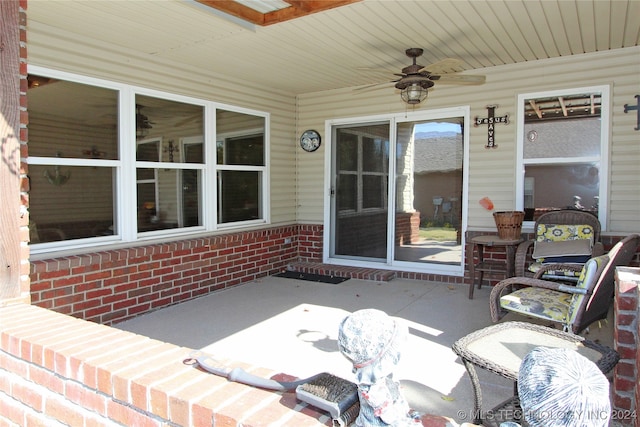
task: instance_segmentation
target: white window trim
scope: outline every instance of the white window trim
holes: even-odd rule
[[[326,139],[324,165],[324,207],[323,262],[328,264],[386,269],[401,269],[412,272],[458,276],[464,276],[464,266],[466,258],[464,232],[467,228],[469,177],[469,158],[470,140],[469,129],[472,124],[469,105],[423,111],[333,119],[325,121],[325,131]],[[465,122],[463,137],[465,142],[463,158],[463,194],[461,202],[462,218],[460,226],[462,231],[462,259],[460,265],[421,264],[394,260],[389,261],[389,255],[386,263],[362,261],[355,259],[347,259],[331,257],[330,253],[332,233],[331,224],[331,211],[332,161],[333,153],[332,130],[333,126],[389,123],[390,127],[390,147],[396,147],[396,138],[395,131],[398,123],[448,118],[454,116],[463,117]],[[390,152],[390,162],[389,179],[395,181],[396,149],[392,148]],[[390,197],[388,201],[392,213],[394,209],[395,197]],[[388,241],[393,241],[393,230],[389,229]]]
[[[114,220],[119,226],[117,235],[95,237],[83,239],[36,244],[29,248],[33,259],[44,259],[51,256],[60,256],[87,252],[87,250],[106,250],[135,246],[141,243],[145,244],[193,238],[216,231],[240,229],[271,223],[270,210],[270,113],[197,98],[110,81],[33,65],[28,65],[28,73],[119,91],[118,110],[119,118],[118,145],[120,156],[118,160],[60,158],[38,157],[29,157],[27,163],[35,165],[89,166],[116,167],[116,178],[114,202],[117,205]],[[135,98],[137,94],[201,106],[204,110],[204,129],[205,165],[200,165],[177,163],[154,163],[153,167],[203,169],[202,190],[203,226],[162,230],[138,234],[136,228],[136,215],[130,214],[137,211],[136,194],[136,177]],[[241,221],[231,223],[217,224],[216,201],[216,191],[209,191],[216,188],[216,130],[216,110],[224,110],[264,118],[264,166],[248,168],[260,171],[262,176],[261,184],[263,217],[257,220]],[[245,166],[237,167],[246,170]]]
[[[581,161],[592,162],[596,161],[600,163],[599,186],[599,208],[598,217],[602,227],[601,231],[605,231],[607,226],[609,175],[609,159],[611,111],[610,85],[600,85],[595,86],[561,89],[539,92],[525,93],[517,95],[516,166],[515,193],[517,210],[524,210],[524,166],[529,163],[541,164],[548,163],[556,163],[560,160],[565,163],[570,163]],[[541,161],[534,161],[535,159],[524,160],[525,121],[524,104],[525,100],[533,98],[541,98],[588,93],[601,92],[601,113],[600,117],[601,123],[601,136],[600,157],[581,157],[571,158],[570,162],[565,159],[545,159]],[[525,221],[522,229],[533,230],[534,221]]]

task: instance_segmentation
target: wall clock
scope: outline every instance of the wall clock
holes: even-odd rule
[[[321,138],[318,132],[314,130],[307,130],[301,135],[300,140],[300,145],[305,151],[310,152],[316,151],[320,147],[321,143]]]

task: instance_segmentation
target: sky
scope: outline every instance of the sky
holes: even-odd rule
[[[424,132],[460,132],[460,126],[459,124],[439,122],[429,122],[427,123],[423,123],[416,126],[414,130],[415,133]]]

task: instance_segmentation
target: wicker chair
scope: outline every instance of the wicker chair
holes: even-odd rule
[[[559,261],[556,270],[545,269],[545,279],[558,279],[576,282],[581,269],[588,258],[604,254],[604,248],[600,240],[601,225],[597,217],[590,212],[571,209],[564,209],[543,213],[535,222],[533,239],[521,243],[516,249],[515,262],[515,277],[533,277],[543,265],[542,261],[533,258],[537,242],[543,240],[550,240],[545,234],[554,233],[554,227],[573,226],[589,226],[587,227],[577,227],[577,229],[586,230],[592,242],[591,253],[580,262],[574,261],[578,268],[561,269],[560,266],[567,263]],[[579,236],[570,232],[559,236],[554,236],[552,240],[571,239],[578,239],[586,236]]]
[[[614,295],[614,281],[615,267],[628,265],[640,244],[640,235],[634,234],[621,239],[607,254],[589,259],[582,269],[578,283],[574,286],[555,281],[544,280],[540,279],[545,273],[545,269],[557,268],[560,266],[548,265],[539,270],[534,278],[516,277],[506,279],[495,285],[490,296],[490,308],[492,320],[496,323],[510,311],[520,314],[562,324],[565,330],[578,334],[595,321],[606,318]],[[576,265],[567,265],[566,268],[576,268]],[[514,287],[519,288],[512,292]]]

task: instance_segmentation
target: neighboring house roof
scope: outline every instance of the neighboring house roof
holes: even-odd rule
[[[461,135],[451,132],[429,134],[416,134],[414,170],[415,174],[422,174],[434,172],[448,172],[462,169],[463,163],[463,146],[461,142]]]

